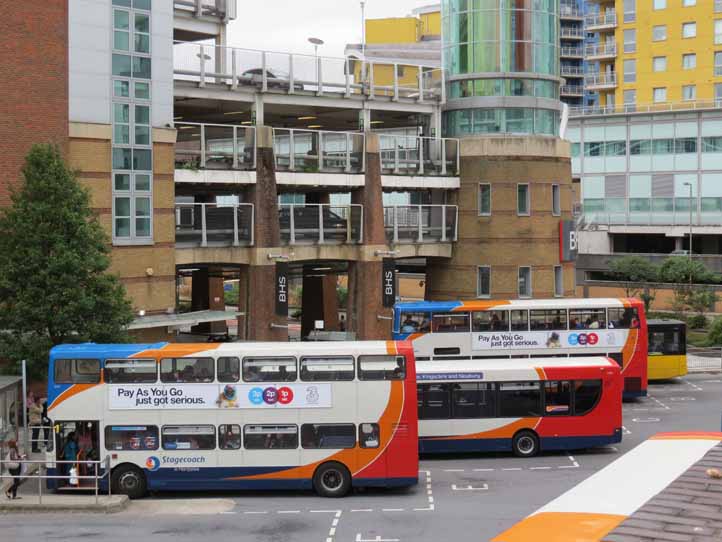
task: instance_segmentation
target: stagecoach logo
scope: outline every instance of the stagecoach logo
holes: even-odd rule
[[[158,470],[160,467],[160,461],[158,457],[154,456],[151,456],[147,458],[146,463],[146,467],[149,471],[153,472]]]
[[[594,333],[573,333],[568,336],[568,342],[570,346],[587,346],[585,345],[593,346],[597,344],[599,340],[598,334]]]
[[[317,404],[319,400],[319,394],[318,390],[316,386],[311,386],[307,388],[306,397],[306,402],[309,404]]]

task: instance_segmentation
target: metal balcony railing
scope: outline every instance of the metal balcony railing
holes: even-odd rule
[[[387,174],[404,175],[426,175],[459,176],[460,152],[459,139],[443,138],[443,139],[401,135],[381,134],[380,139],[381,164],[382,172]]]
[[[382,96],[397,100],[402,99],[422,102],[426,100],[443,103],[445,99],[444,73],[440,68],[411,64],[366,61],[351,57],[327,57],[236,48],[177,41],[174,45],[174,71],[176,80],[186,80],[195,82],[202,87],[208,84],[226,84],[233,90],[245,87],[264,92],[318,96],[325,95],[348,97],[361,94],[370,100]]]
[[[560,71],[562,76],[571,76],[584,77],[584,71],[582,67],[576,66],[568,66],[562,65]]]
[[[582,96],[584,93],[584,87],[581,85],[562,85],[559,93],[563,96]]]
[[[227,20],[236,18],[236,0],[174,0],[173,4],[175,9],[192,12],[196,17],[206,16],[219,17]]]
[[[611,87],[616,86],[617,82],[617,77],[615,71],[610,73],[590,73],[586,74],[584,79],[586,87],[598,87],[607,86]]]
[[[384,206],[384,222],[387,240],[391,244],[417,243],[455,242],[458,237],[458,207],[451,205],[399,205],[399,206]]]
[[[575,5],[571,4],[561,3],[560,6],[560,19],[569,18],[573,18],[578,19],[583,18],[583,14],[581,10]]]
[[[686,111],[703,109],[717,109],[722,108],[722,99],[718,100],[708,100],[643,104],[620,104],[612,106],[596,106],[574,107],[570,107],[570,116],[576,117],[583,116],[606,115],[632,113],[642,113],[672,111]]]
[[[578,28],[568,27],[562,27],[560,30],[560,35],[562,38],[583,39],[585,34],[584,30]]]
[[[248,203],[221,205],[214,203],[177,203],[175,207],[176,223],[176,245],[182,247],[235,246],[252,246],[254,242],[254,205]]]
[[[182,122],[176,122],[177,138],[175,149],[175,169],[202,169],[225,170],[233,169],[246,170],[256,169],[255,136],[255,127],[217,124],[206,124]]]
[[[617,21],[616,12],[610,10],[603,13],[593,14],[585,16],[585,27],[590,28],[604,26],[617,26]]]
[[[584,51],[582,47],[576,47],[562,46],[560,49],[560,56],[563,58],[578,58],[576,57],[582,58],[584,55]]]
[[[585,57],[612,56],[616,56],[617,47],[615,43],[609,43],[611,44],[589,45],[585,49]]]
[[[355,244],[363,242],[363,206],[355,204],[345,205],[317,204],[281,204],[279,208],[279,219],[282,243],[291,245],[314,244]]]
[[[321,172],[363,173],[365,169],[365,135],[357,132],[338,132],[297,129],[273,128],[273,136],[276,171]]]

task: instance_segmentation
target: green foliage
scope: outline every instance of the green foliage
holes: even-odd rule
[[[707,327],[708,322],[706,317],[702,314],[696,314],[687,319],[687,323],[690,329],[703,329]]]
[[[239,286],[238,282],[234,282],[230,290],[224,290],[224,300],[226,305],[235,307],[239,306]]]
[[[706,312],[712,311],[718,299],[716,292],[713,289],[696,287],[686,293],[685,301],[687,306],[699,316],[702,316]]]
[[[690,261],[689,258],[681,256],[674,256],[666,259],[660,267],[659,272],[660,280],[668,283],[689,284],[691,275],[691,282],[697,284],[707,284],[718,283],[720,277],[707,269],[702,262],[695,260]]]
[[[636,256],[625,256],[614,260],[610,264],[610,272],[615,280],[625,283],[625,295],[629,297],[639,296],[642,285],[646,283],[655,282],[658,278],[658,271],[657,267],[644,257]]]
[[[29,151],[23,170],[24,183],[12,196],[12,207],[0,210],[0,358],[11,359],[10,371],[17,372],[17,363],[26,358],[33,378],[45,378],[49,348],[55,345],[72,342],[125,342],[127,338],[126,327],[133,319],[132,307],[118,278],[107,273],[110,262],[109,240],[90,208],[89,195],[65,164],[58,149],[49,145],[37,145]]]
[[[656,297],[656,290],[646,290],[639,294],[639,298],[643,301],[645,308],[645,313],[648,314],[651,310],[652,304]]]
[[[722,317],[718,317],[711,324],[709,332],[707,341],[709,345],[722,345]]]
[[[339,308],[346,308],[348,299],[348,289],[338,285],[337,290],[338,304]]]

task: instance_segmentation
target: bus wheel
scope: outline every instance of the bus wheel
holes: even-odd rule
[[[321,465],[316,471],[313,478],[314,490],[321,496],[335,498],[344,496],[348,493],[351,487],[351,475],[347,468],[341,464],[336,462],[331,462]]]
[[[513,436],[512,447],[514,454],[518,457],[531,457],[536,456],[539,452],[539,437],[532,431],[527,430],[518,432]]]
[[[127,495],[131,499],[138,499],[144,497],[147,491],[147,484],[145,476],[141,470],[134,466],[128,465],[121,465],[114,470],[112,474],[112,489],[114,493]]]

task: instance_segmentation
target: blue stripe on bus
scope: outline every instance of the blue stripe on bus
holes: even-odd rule
[[[512,450],[512,439],[445,439],[423,438],[419,439],[419,452],[423,454],[478,452],[508,452]],[[542,451],[572,450],[598,447],[621,442],[621,432],[617,432],[613,435],[605,436],[573,437],[551,437],[541,438],[540,446]]]

